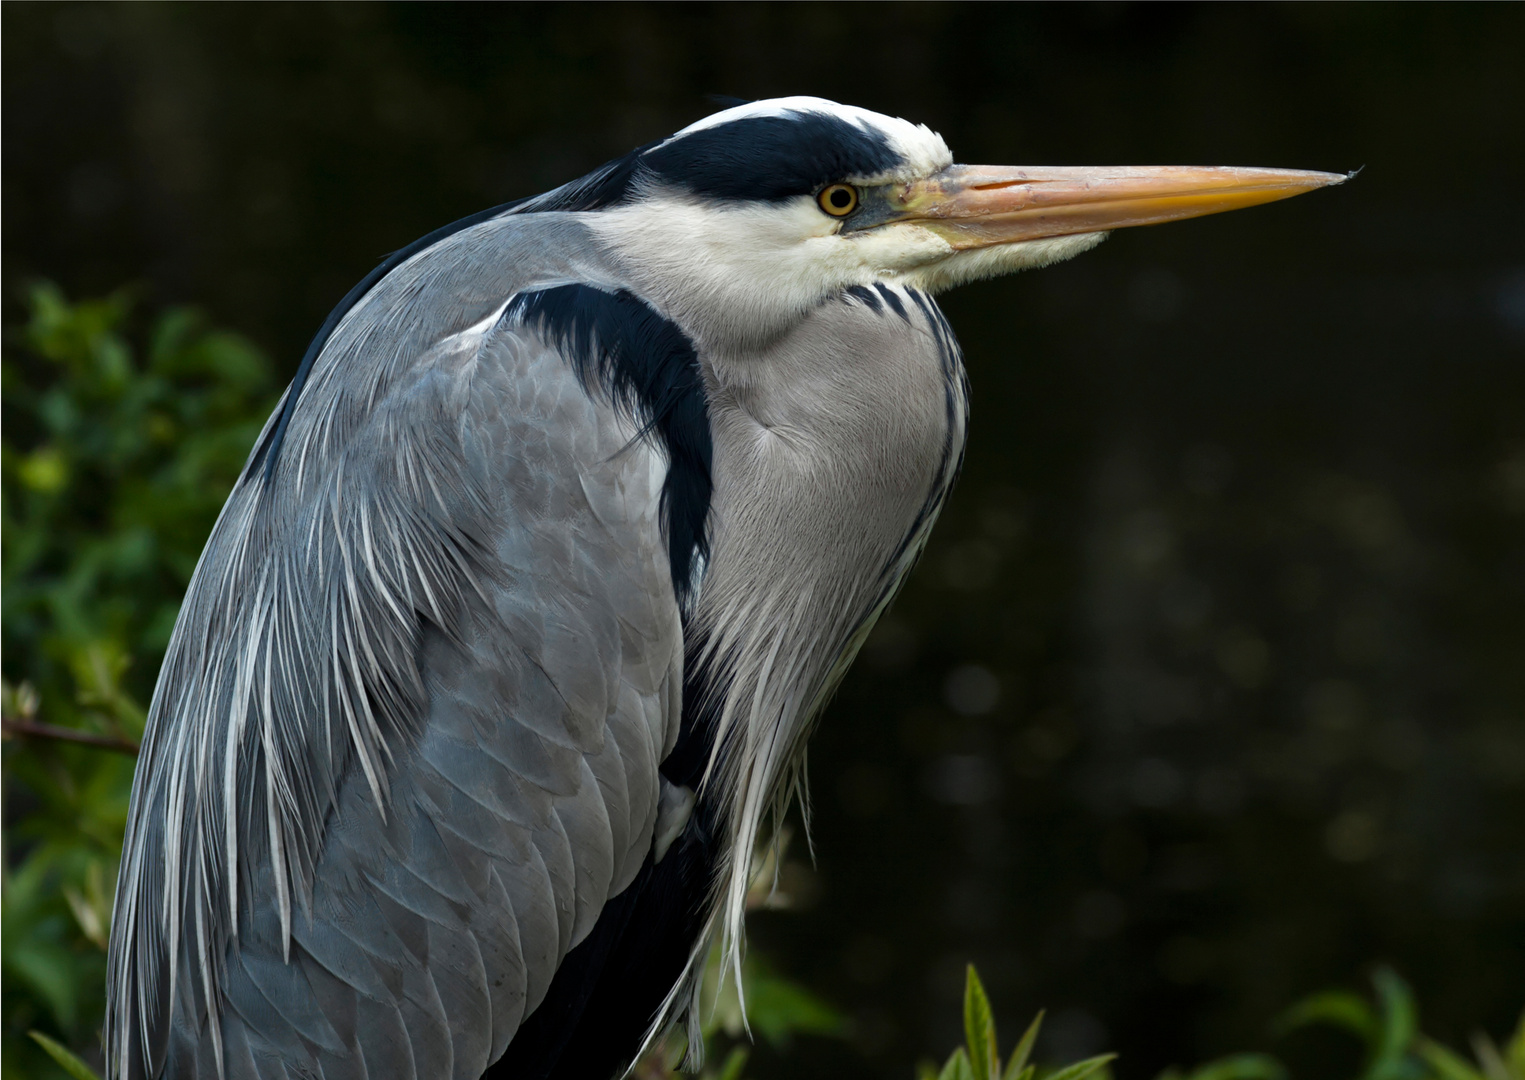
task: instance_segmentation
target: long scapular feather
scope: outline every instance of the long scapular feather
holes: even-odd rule
[[[290,471],[270,484],[251,467],[231,495],[193,577],[151,707],[117,900],[118,939],[135,947],[112,951],[107,1041],[114,1076],[150,1073],[163,1050],[170,1010],[188,1007],[204,1016],[221,1072],[220,1000],[225,946],[245,928],[252,891],[261,880],[272,889],[282,955],[289,958],[296,906],[306,911],[326,817],[349,767],[357,766],[373,802],[386,813],[389,763],[419,713],[424,684],[416,666],[421,628],[438,625],[446,632],[485,571],[480,543],[461,527],[444,491],[469,502],[475,496],[461,485],[470,474],[455,446],[431,444],[428,430],[397,426],[396,453],[351,461],[321,441],[324,425],[292,423],[285,432],[285,452],[306,461],[313,488],[299,490]],[[168,991],[152,998],[162,964]]]

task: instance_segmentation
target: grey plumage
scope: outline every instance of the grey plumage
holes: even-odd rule
[[[501,1058],[525,1076],[607,1075],[692,1002],[702,956],[718,931],[736,965],[751,855],[768,822],[798,792],[807,732],[921,549],[961,463],[969,401],[957,344],[928,293],[963,280],[1066,258],[1100,241],[1094,227],[1036,233],[1016,211],[964,221],[957,216],[1011,180],[972,182],[930,130],[818,99],[787,99],[729,110],[556,191],[434,234],[384,265],[315,348],[257,445],[197,565],[154,695],[133,794],[112,929],[105,1038],[111,1077],[477,1077]],[[852,183],[873,213],[861,221],[815,200],[824,183]],[[650,983],[624,1001],[621,977]]]

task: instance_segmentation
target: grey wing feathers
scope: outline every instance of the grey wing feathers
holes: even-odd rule
[[[659,797],[657,765],[676,739],[681,696],[681,628],[658,517],[665,462],[611,407],[582,389],[564,356],[525,330],[493,319],[505,295],[460,306],[451,325],[335,334],[296,411],[273,485],[247,475],[230,499],[191,585],[153,704],[125,847],[109,978],[108,1052],[115,1076],[478,1077],[542,998],[562,957],[590,931],[604,903],[633,880],[651,844]],[[410,280],[420,311],[434,288],[455,287],[448,273],[424,266]],[[462,275],[482,265],[468,238],[456,258]],[[364,370],[338,381],[330,354]],[[413,342],[374,359],[365,350]]]

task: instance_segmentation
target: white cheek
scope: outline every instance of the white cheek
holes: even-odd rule
[[[1106,239],[1108,233],[1103,232],[1042,239],[958,252],[951,257],[915,268],[897,276],[899,283],[934,294],[965,283],[1051,265],[1092,249]]]
[[[868,274],[868,278],[892,278],[909,271],[947,259],[954,251],[946,240],[920,225],[906,223],[879,228],[840,239],[838,252],[831,253],[838,259],[852,261]]]
[[[588,226],[611,246],[642,291],[692,331],[723,331],[726,336],[761,338],[777,332],[826,294],[864,278],[859,259],[845,253],[852,246],[837,234],[838,222],[821,212],[809,196],[783,202],[725,207],[680,197],[657,196],[623,208],[586,215]]]

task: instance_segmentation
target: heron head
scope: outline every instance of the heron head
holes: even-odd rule
[[[788,97],[741,105],[718,112],[615,163],[621,172],[622,195],[588,220],[647,293],[707,339],[743,346],[772,340],[824,299],[852,286],[888,282],[935,292],[966,282],[1057,262],[1096,246],[1112,229],[1183,219],[1281,199],[1346,179],[1345,174],[1269,169],[1170,167],[1011,167],[956,164],[943,138],[923,125],[818,98]]]

